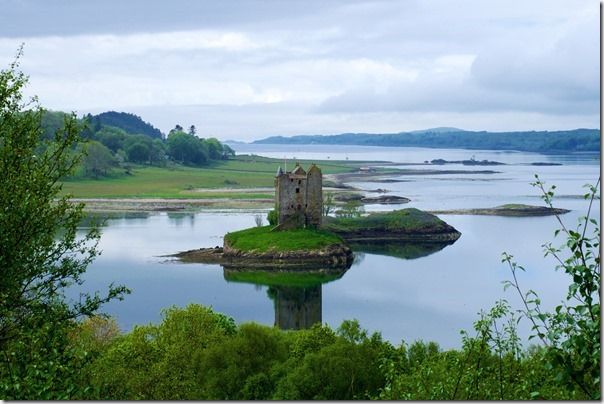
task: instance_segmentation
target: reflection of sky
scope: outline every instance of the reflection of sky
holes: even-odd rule
[[[518,275],[524,290],[533,289],[539,293],[545,307],[552,308],[565,297],[567,280],[564,274],[554,271],[555,262],[550,258],[544,259],[541,244],[552,240],[557,224],[554,217],[519,218],[444,215],[440,217],[463,233],[455,244],[426,257],[411,260],[361,253],[355,263],[341,279],[323,285],[323,321],[336,328],[345,319],[357,318],[362,326],[372,331],[381,331],[385,337],[395,343],[403,339],[410,342],[416,339],[435,340],[445,347],[459,346],[459,329],[470,329],[480,310],[490,308],[498,299],[506,298],[518,309],[521,302],[511,289],[504,292],[501,282],[511,277],[509,270],[501,261],[501,252],[511,253],[528,271]],[[257,212],[213,212],[192,213],[153,213],[144,218],[119,218],[109,220],[104,228],[100,245],[103,253],[91,266],[86,275],[85,290],[103,290],[111,282],[128,285],[134,292],[122,302],[111,302],[105,310],[115,316],[125,330],[137,324],[159,321],[161,309],[172,305],[183,306],[192,302],[208,305],[235,318],[239,322],[252,320],[272,326],[274,319],[273,303],[266,294],[266,288],[244,283],[226,282],[219,265],[181,264],[158,256],[195,248],[221,245],[224,233],[256,225],[253,218]],[[596,165],[567,165],[559,167],[531,167],[511,166],[494,168],[505,171],[505,180],[489,182],[481,181],[470,182],[457,179],[422,177],[413,182],[383,184],[359,184],[372,188],[383,187],[412,198],[410,205],[422,208],[492,207],[503,203],[521,203],[541,204],[534,189],[527,184],[531,179],[528,171],[536,168],[549,183],[557,184],[560,194],[582,194],[582,183],[598,178]],[[562,218],[572,227],[588,207],[585,200],[562,198],[557,205],[574,210]],[[375,209],[390,210],[393,206],[370,206],[369,210]],[[594,204],[594,217],[599,217],[599,204]],[[560,236],[555,244],[563,244]]]

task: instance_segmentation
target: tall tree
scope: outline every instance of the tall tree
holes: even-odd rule
[[[67,301],[64,292],[68,286],[81,283],[87,265],[97,256],[98,228],[93,227],[83,235],[78,233],[78,226],[83,217],[83,204],[72,204],[67,196],[61,194],[60,180],[71,173],[82,157],[77,146],[80,128],[74,113],[67,116],[61,129],[50,139],[44,137],[41,122],[44,112],[35,99],[26,101],[21,93],[28,79],[17,69],[21,52],[7,70],[0,70],[0,194],[0,365],[0,398],[70,398],[58,395],[66,379],[64,370],[72,365],[65,353],[69,351],[63,330],[67,329],[74,319],[94,313],[104,303],[128,292],[126,288],[110,286],[106,295],[82,295],[78,302]]]

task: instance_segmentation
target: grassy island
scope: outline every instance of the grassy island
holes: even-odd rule
[[[258,227],[250,228],[226,234],[224,238],[225,242],[233,249],[245,252],[265,252],[272,251],[276,252],[299,251],[308,251],[324,249],[330,246],[344,244],[342,238],[331,232],[323,230],[305,229],[295,229],[283,231],[272,231],[273,226]]]
[[[362,231],[366,230],[390,232],[399,232],[410,233],[419,232],[423,233],[428,232],[432,232],[437,233],[450,231],[452,228],[439,218],[431,214],[415,208],[408,208],[389,212],[380,212],[372,213],[366,216],[350,218],[330,218],[325,225],[326,229],[338,233],[345,233]]]
[[[188,262],[218,263],[227,268],[252,268],[256,269],[269,268],[303,267],[324,268],[347,268],[352,264],[353,256],[351,246],[358,250],[412,258],[429,254],[457,240],[461,234],[454,228],[432,214],[412,208],[383,213],[372,213],[367,216],[351,218],[339,218],[325,217],[322,229],[301,228],[288,230],[274,231],[272,226],[255,227],[229,233],[224,236],[224,247],[204,248],[182,252],[172,255]]]

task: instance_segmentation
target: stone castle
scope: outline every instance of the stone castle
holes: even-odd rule
[[[295,168],[290,172],[285,172],[279,167],[275,180],[275,196],[276,210],[278,214],[278,224],[277,229],[282,229],[303,228],[308,227],[317,228],[321,225],[323,196],[322,195],[322,174],[320,169],[315,164],[311,164],[307,173],[297,162]]]

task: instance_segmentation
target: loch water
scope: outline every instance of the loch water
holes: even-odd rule
[[[167,212],[115,213],[108,215],[99,246],[103,253],[88,269],[82,288],[87,291],[103,290],[112,282],[128,286],[133,291],[124,301],[107,303],[103,310],[115,317],[124,331],[135,325],[161,321],[161,309],[174,305],[183,307],[192,302],[210,306],[242,323],[250,321],[287,328],[303,327],[318,321],[337,327],[345,319],[357,319],[369,332],[378,331],[391,342],[422,340],[438,342],[444,349],[461,345],[460,330],[470,330],[480,310],[488,310],[497,300],[507,299],[513,307],[520,308],[520,301],[510,288],[505,292],[501,282],[511,277],[508,267],[500,261],[502,252],[508,252],[527,269],[519,275],[522,288],[537,291],[545,308],[552,308],[564,298],[568,282],[566,275],[556,271],[553,259],[543,257],[542,243],[562,244],[564,240],[553,235],[558,225],[554,217],[515,217],[438,215],[463,234],[454,244],[440,246],[404,245],[388,251],[377,248],[355,253],[354,263],[348,270],[333,276],[310,277],[308,282],[282,283],[270,277],[228,272],[219,265],[185,264],[161,256],[184,250],[221,245],[224,233],[255,226],[255,214],[266,215],[266,210],[227,210],[213,209],[194,213]],[[492,170],[494,174],[436,174],[393,177],[386,183],[360,182],[351,184],[362,189],[387,189],[389,194],[409,197],[411,202],[404,205],[368,205],[366,211],[388,210],[409,207],[430,210],[489,207],[510,203],[542,205],[538,190],[530,185],[537,173],[544,182],[558,186],[555,206],[572,210],[561,217],[567,225],[574,226],[587,209],[587,202],[579,197],[587,191],[582,185],[596,182],[600,172],[600,154],[543,155],[532,153],[441,149],[303,145],[233,145],[238,154],[254,154],[282,159],[290,165],[294,159],[388,161],[401,164],[400,168],[435,169],[421,165],[407,165],[437,159],[454,160],[483,159],[507,163],[500,166],[467,166],[453,164],[435,167],[439,169],[471,171]],[[526,339],[529,334],[528,326],[521,323],[521,335]],[[533,166],[534,162],[562,163],[554,166]],[[76,299],[81,288],[69,290],[69,297]],[[592,217],[600,218],[598,202],[593,208]]]

